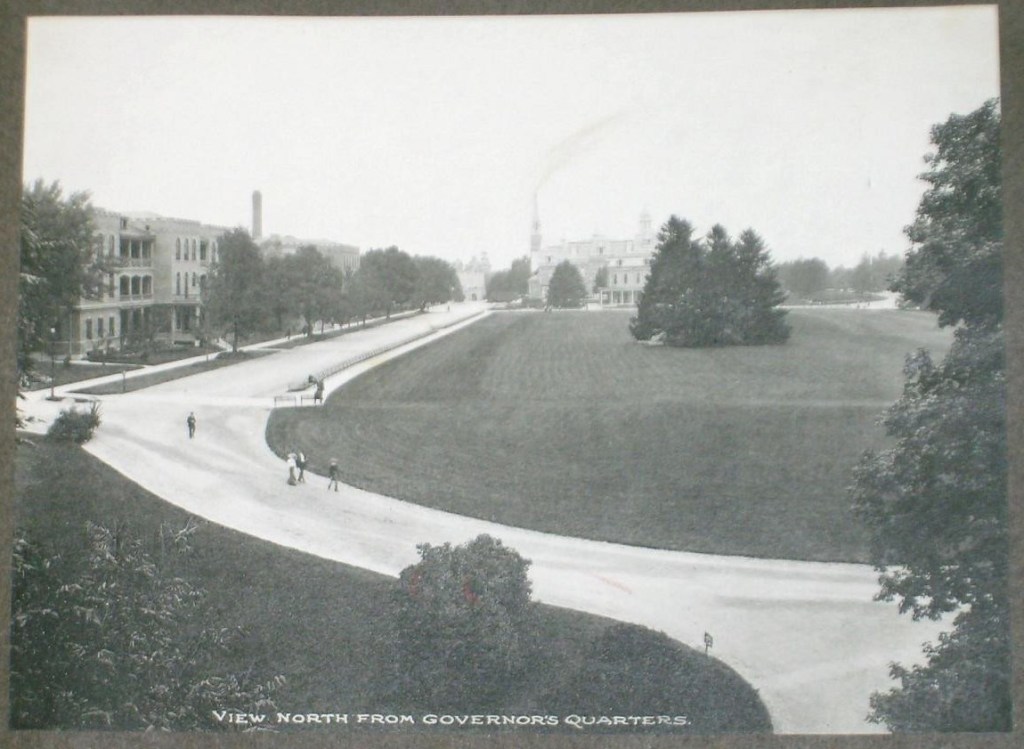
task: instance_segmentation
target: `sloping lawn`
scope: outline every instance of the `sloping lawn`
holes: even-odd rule
[[[288,683],[274,698],[281,712],[311,713],[412,711],[408,705],[397,704],[386,680],[388,651],[381,646],[381,633],[387,630],[389,592],[396,586],[392,579],[294,551],[207,522],[199,528],[188,578],[209,592],[199,617],[203,627],[230,629],[241,625],[247,634],[233,648],[212,660],[217,673],[248,671],[261,680],[282,674]],[[551,714],[556,697],[567,699],[566,709],[585,710],[608,691],[595,696],[579,692],[590,677],[608,680],[636,711],[672,710],[691,719],[693,726],[669,728],[672,732],[771,731],[770,719],[756,692],[727,666],[648,630],[554,607],[537,605],[536,651],[528,675],[510,693],[498,712]],[[147,543],[150,554],[159,560],[157,537],[162,522],[181,529],[189,515],[136,485],[79,448],[40,442],[35,447],[19,446],[16,459],[15,523],[33,541],[73,561],[86,556],[86,521],[110,527],[125,522],[132,534]],[[658,659],[650,665],[638,657],[633,665],[613,661],[600,647],[610,637],[626,638],[643,652],[657,653]],[[708,704],[682,697],[699,693],[716,695]],[[246,705],[227,705],[231,709],[247,710]]]
[[[315,472],[324,473],[331,456],[339,460],[343,480],[363,488],[453,512],[556,533],[662,548],[794,559],[864,561],[867,537],[851,514],[846,491],[854,465],[865,450],[887,445],[879,417],[902,390],[904,356],[920,346],[942,355],[952,339],[929,314],[903,311],[795,310],[788,315],[794,331],[787,345],[694,350],[639,345],[628,335],[628,315],[614,313],[498,314],[374,370],[334,394],[322,409],[276,410],[268,425],[268,442],[281,453],[286,445],[302,445]]]

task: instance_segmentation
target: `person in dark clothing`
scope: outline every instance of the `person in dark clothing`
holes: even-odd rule
[[[317,380],[314,396],[314,404],[321,403],[321,405],[323,401],[324,389],[324,384],[322,380]]]
[[[304,473],[307,463],[306,457],[303,452],[297,451],[295,458],[296,464],[298,471],[297,481],[300,483],[305,483]]]
[[[194,412],[190,412],[186,420],[187,427],[188,431],[188,435],[190,439],[194,438],[196,430],[196,426],[197,422],[195,417]]]
[[[329,483],[327,487],[329,491],[333,487],[336,492],[338,491],[338,467],[336,459],[331,459],[329,466]]]

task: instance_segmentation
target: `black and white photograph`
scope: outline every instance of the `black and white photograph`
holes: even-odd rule
[[[1006,341],[1004,337],[1004,176],[999,5],[965,5],[549,15],[29,15],[24,22],[23,120],[11,322],[13,429],[7,681],[8,732],[319,735],[351,746],[383,736],[522,741],[750,735],[1009,734],[1014,726]]]

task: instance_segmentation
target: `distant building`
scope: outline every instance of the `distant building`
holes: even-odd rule
[[[588,240],[564,241],[557,245],[541,246],[540,223],[535,216],[531,238],[531,266],[534,270],[529,281],[529,293],[531,297],[546,300],[549,282],[556,266],[567,260],[580,270],[588,293],[592,293],[592,299],[604,306],[624,306],[636,304],[644,287],[655,248],[650,215],[645,211],[640,218],[637,234],[631,239],[609,239],[597,234]],[[603,268],[607,269],[607,281],[595,290],[598,273]]]
[[[81,299],[67,321],[62,322],[53,335],[60,341],[60,355],[83,356],[92,351],[116,350],[145,339],[166,343],[193,345],[199,339],[202,320],[201,291],[218,256],[218,241],[229,228],[187,219],[169,218],[150,213],[121,213],[95,208],[93,215],[97,253],[110,269],[99,300]],[[290,236],[272,235],[259,242],[265,255],[288,255],[305,245],[313,245],[340,270],[358,270],[360,253],[357,247],[325,240],[305,240]],[[258,240],[262,230],[262,195],[254,190],[252,224],[254,240]]]
[[[302,246],[314,246],[320,253],[328,258],[335,267],[343,271],[358,269],[360,262],[360,251],[358,247],[321,239],[303,239],[288,235],[273,234],[265,238],[262,237],[262,194],[256,190],[253,194],[253,238],[259,245],[264,257],[281,257],[293,254]]]
[[[457,271],[457,275],[462,289],[465,301],[481,301],[486,299],[486,277],[484,273],[479,271]]]
[[[322,254],[331,260],[332,264],[343,271],[350,269],[354,272],[360,266],[360,251],[357,247],[328,240],[316,239],[302,239],[288,235],[284,236],[273,234],[259,242],[264,257],[281,257],[293,254],[302,246],[314,246]]]
[[[97,252],[111,269],[99,300],[81,299],[71,316],[69,331],[60,331],[59,335],[68,355],[80,356],[92,351],[119,349],[129,342],[140,338],[192,344],[196,339],[200,321],[200,292],[218,252],[218,240],[227,229],[190,220],[163,217],[151,214],[121,214],[97,208],[94,212]]]
[[[487,253],[483,252],[480,256],[473,256],[469,262],[455,261],[454,265],[466,301],[482,301],[486,299],[486,284],[487,278],[491,271],[491,265]]]

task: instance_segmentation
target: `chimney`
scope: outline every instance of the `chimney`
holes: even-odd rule
[[[262,235],[262,196],[260,190],[255,190],[252,195],[252,236],[253,240],[259,240]]]

